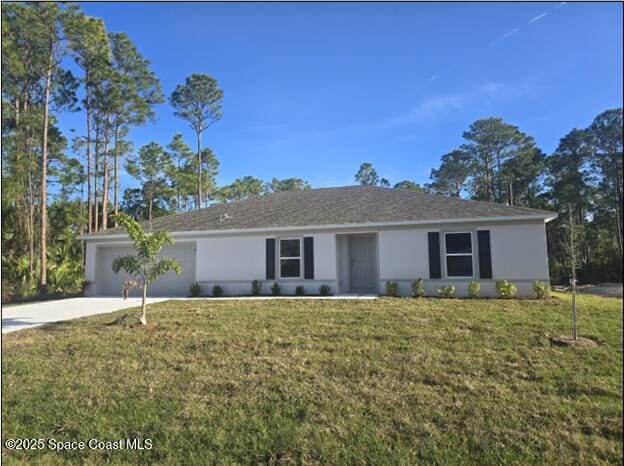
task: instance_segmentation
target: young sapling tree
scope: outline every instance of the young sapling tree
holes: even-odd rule
[[[142,290],[142,311],[141,316],[135,316],[143,325],[147,325],[146,314],[146,300],[148,286],[171,269],[180,275],[182,268],[175,259],[170,257],[156,257],[164,245],[173,245],[174,241],[170,233],[160,230],[150,233],[146,233],[138,222],[125,213],[119,213],[116,217],[118,224],[125,228],[136,250],[136,255],[125,255],[116,257],[113,261],[112,268],[115,273],[123,270],[130,275]]]

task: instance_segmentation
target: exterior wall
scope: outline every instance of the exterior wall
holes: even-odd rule
[[[536,280],[549,281],[546,245],[545,224],[541,221],[519,223],[509,221],[481,225],[474,223],[373,228],[336,228],[324,231],[289,232],[227,235],[228,234],[200,235],[192,239],[197,241],[196,279],[202,287],[204,294],[211,294],[213,285],[217,284],[224,288],[224,295],[245,295],[251,293],[251,281],[257,278],[262,284],[262,294],[268,294],[273,281],[280,283],[283,294],[294,294],[295,286],[304,285],[307,294],[317,294],[320,285],[329,284],[333,293],[349,291],[349,264],[347,234],[376,233],[379,289],[384,294],[387,281],[399,282],[400,295],[410,295],[410,284],[419,277],[425,280],[426,295],[436,296],[438,286],[455,285],[457,297],[467,295],[467,285],[474,280],[481,283],[481,296],[496,296],[495,283],[497,279],[507,278],[519,288],[519,295],[533,295],[532,282]],[[293,279],[280,279],[278,266],[276,280],[265,280],[266,238],[291,238],[313,236],[315,280]],[[443,233],[460,231],[473,233],[473,267],[476,278],[460,278],[446,279]],[[478,247],[475,233],[479,230],[490,230],[493,279],[479,279],[478,260]],[[430,280],[429,275],[427,232],[436,231],[441,232],[442,279]],[[127,241],[88,241],[86,245],[86,260],[85,277],[87,281],[95,282],[97,244],[128,244]]]
[[[90,296],[94,296],[96,293],[95,275],[96,267],[96,255],[97,243],[93,242],[86,242],[85,255],[85,281],[89,283],[89,285],[85,291],[85,295]]]
[[[480,227],[479,229],[489,229],[491,233],[491,246],[493,277],[498,279],[505,278],[512,280],[536,280],[549,281],[549,275],[545,224],[530,224],[491,226]]]
[[[279,282],[283,294],[294,294],[296,286],[303,285],[307,294],[318,294],[319,287],[323,284],[330,285],[333,294],[337,292],[336,273],[336,248],[334,234],[330,233],[300,234],[295,233],[278,236],[272,234],[228,236],[201,238],[197,240],[197,280],[202,287],[203,294],[211,294],[214,284],[222,287],[225,295],[246,295],[251,293],[251,282],[258,279],[261,283],[261,293],[270,294],[270,288],[274,282]],[[266,238],[301,238],[305,236],[314,236],[314,280],[306,279],[279,278],[279,267],[276,267],[276,280],[266,280]],[[279,241],[276,248],[276,257],[279,253]],[[303,258],[300,266],[303,274]]]
[[[338,292],[344,292],[348,291],[350,281],[349,276],[349,262],[348,239],[347,235],[336,235],[336,262]]]
[[[419,228],[384,230],[379,231],[380,287],[381,293],[385,292],[386,281],[398,282],[400,295],[407,296],[411,294],[411,283],[418,278],[423,278],[425,283],[425,291],[428,296],[437,296],[437,287],[452,285],[456,287],[455,293],[457,297],[467,296],[467,287],[472,280],[481,283],[481,296],[492,297],[497,295],[495,286],[496,280],[507,279],[518,287],[518,296],[533,296],[533,280],[549,281],[545,226],[543,222],[494,225],[449,225],[442,228]],[[473,242],[473,264],[474,278],[446,278],[444,232],[461,232],[472,232]],[[489,230],[491,241],[492,279],[479,279],[478,250],[476,235],[477,230]],[[429,279],[428,248],[427,233],[433,231],[440,232],[441,250],[442,279]]]

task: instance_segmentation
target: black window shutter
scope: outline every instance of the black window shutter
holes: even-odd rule
[[[429,232],[428,235],[429,263],[429,279],[437,279],[441,278],[440,248],[439,232]]]
[[[477,232],[478,234],[479,267],[480,273],[480,278],[491,279],[492,277],[491,251],[490,240],[490,230],[482,230]]]
[[[314,279],[314,237],[304,237],[304,279]]]
[[[266,279],[271,280],[275,279],[275,238],[266,238]]]

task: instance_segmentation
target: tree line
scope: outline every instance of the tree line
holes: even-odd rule
[[[141,221],[203,207],[216,202],[229,202],[269,192],[312,188],[303,178],[261,180],[248,174],[224,186],[216,186],[219,162],[215,153],[203,143],[207,130],[222,118],[223,91],[212,76],[192,73],[166,97],[149,61],[124,32],[108,32],[103,20],[85,15],[75,3],[3,3],[2,8],[2,288],[5,299],[51,293],[78,293],[83,287],[84,244],[76,236],[117,226],[117,214],[123,210]],[[559,211],[560,216],[547,227],[553,280],[562,281],[566,262],[566,214],[572,212],[580,244],[579,278],[586,280],[621,280],[622,229],[622,109],[604,111],[587,129],[575,130],[563,138],[554,154],[546,155],[536,145],[534,139],[497,117],[477,121],[463,134],[466,143],[441,157],[441,165],[431,173],[431,181],[423,186],[409,180],[398,181],[392,187]],[[174,114],[188,125],[196,137],[192,147],[177,133],[165,147],[154,141],[135,149],[129,136],[132,128],[154,122],[158,105],[168,102]],[[82,135],[70,130],[70,138],[59,129],[57,117],[63,113],[78,113],[85,123]],[[390,187],[390,181],[379,176],[371,163],[362,163],[355,182]],[[122,169],[136,180],[138,187],[121,188]]]
[[[622,281],[623,229],[623,108],[607,110],[597,115],[587,128],[572,130],[562,138],[552,154],[546,154],[538,148],[534,139],[515,126],[495,117],[476,120],[462,135],[465,143],[443,155],[439,167],[431,171],[430,182],[422,186],[409,181],[400,181],[393,187],[413,189],[449,196],[555,211],[559,217],[547,224],[547,236],[551,281],[564,284],[571,275],[570,240],[573,233],[578,255],[575,266],[580,282]],[[390,181],[380,177],[369,162],[362,164],[355,177],[357,183],[390,187]]]

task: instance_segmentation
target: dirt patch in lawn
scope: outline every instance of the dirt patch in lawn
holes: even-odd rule
[[[593,348],[598,347],[598,343],[594,340],[589,338],[582,337],[578,337],[575,341],[572,336],[559,336],[551,338],[551,342],[556,345],[561,346],[576,347],[589,348]]]

